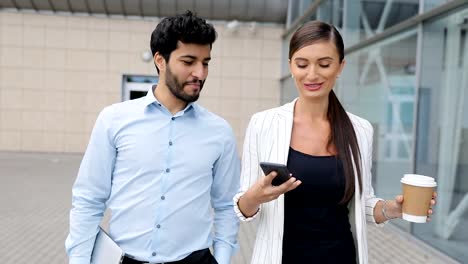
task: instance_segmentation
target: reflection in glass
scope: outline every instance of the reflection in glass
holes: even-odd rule
[[[430,11],[430,10],[440,6],[454,0],[425,0],[423,1],[424,5],[424,10],[425,12]]]
[[[468,10],[443,18],[424,26],[422,62],[421,87],[419,91],[418,124],[418,136],[416,158],[416,172],[436,177],[438,181],[438,204],[435,210],[434,221],[430,224],[413,226],[415,235],[463,262],[468,259],[468,184],[468,178],[466,174],[468,170],[468,145],[465,141],[468,135],[468,91],[468,43],[467,39],[468,17]]]
[[[416,45],[417,39],[415,30],[410,30],[354,53],[346,57],[347,63],[337,88],[338,95],[347,110],[369,120],[374,127],[374,187],[378,196],[388,199],[393,199],[396,195],[401,193],[401,186],[399,181],[403,174],[411,172],[413,148],[413,137],[415,96],[415,73],[413,69],[416,61]],[[409,229],[409,223],[399,220],[398,224],[404,228]]]
[[[382,32],[386,29],[410,18],[418,14],[419,4],[419,0],[390,0],[386,1],[372,0],[358,0],[354,1],[343,1],[344,23],[344,29],[346,38],[345,45],[348,47]],[[335,0],[339,2],[343,0]]]

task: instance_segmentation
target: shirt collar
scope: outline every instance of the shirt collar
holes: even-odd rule
[[[154,93],[153,92],[156,87],[157,84],[153,84],[148,90],[147,94],[144,99],[144,106],[145,108],[150,105],[154,103],[160,104],[159,102],[154,95]]]
[[[154,89],[156,89],[157,85],[158,84],[153,84],[149,89],[144,99],[144,106],[145,108],[153,104],[154,104],[160,107],[164,107],[162,103],[160,103],[154,95]],[[190,102],[192,103],[188,103],[187,105],[181,112],[185,113],[191,110],[191,109],[196,110],[197,106],[195,102]]]

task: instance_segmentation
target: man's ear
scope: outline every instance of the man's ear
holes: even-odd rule
[[[157,68],[158,66],[159,71],[165,71],[166,66],[166,62],[163,56],[158,52],[156,52],[154,56],[154,62],[156,66]]]

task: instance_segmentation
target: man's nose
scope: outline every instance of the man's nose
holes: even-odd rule
[[[203,64],[197,64],[194,68],[192,72],[192,75],[197,78],[201,80],[205,79],[207,70]]]

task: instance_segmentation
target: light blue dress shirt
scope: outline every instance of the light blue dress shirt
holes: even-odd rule
[[[145,97],[112,105],[106,108],[99,114],[73,188],[72,207],[70,214],[70,232],[66,241],[66,247],[71,263],[89,263],[94,241],[106,207],[111,208],[112,216],[108,226],[110,235],[126,253],[139,260],[159,263],[180,260],[194,251],[213,246],[215,259],[221,264],[227,264],[237,246],[237,236],[239,225],[233,206],[232,199],[239,187],[240,163],[232,130],[226,121],[195,103],[191,103],[183,110],[173,115],[161,104],[157,101],[151,88]]]

